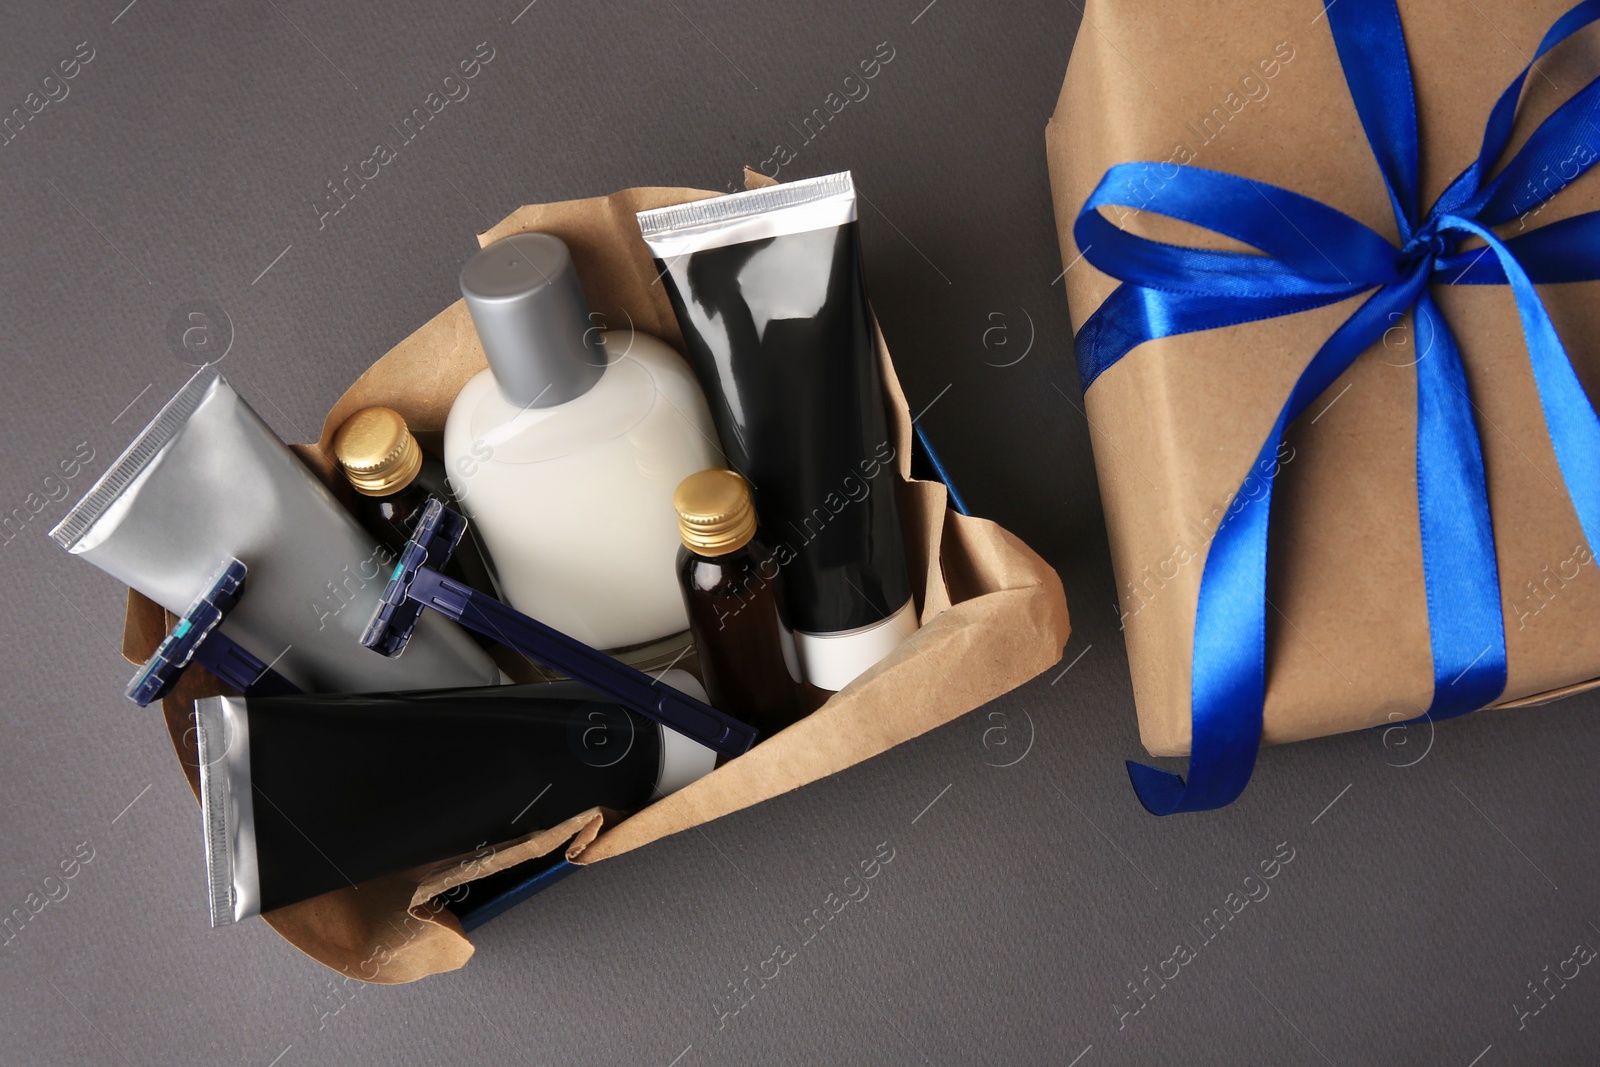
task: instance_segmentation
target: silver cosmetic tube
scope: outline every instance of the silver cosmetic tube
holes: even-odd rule
[[[250,569],[244,596],[220,626],[224,633],[306,692],[333,692],[421,689],[496,684],[501,676],[493,661],[455,623],[425,612],[404,655],[390,660],[359,644],[396,559],[392,551],[376,542],[211,366],[194,375],[51,533],[53,540],[180,616],[205,588],[227,557],[237,557]]]

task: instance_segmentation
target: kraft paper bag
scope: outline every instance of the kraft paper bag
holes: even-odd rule
[[[1058,661],[1070,629],[1063,587],[1055,571],[1022,542],[994,523],[950,511],[944,485],[910,478],[911,420],[881,333],[875,341],[884,374],[901,483],[898,492],[922,628],[895,652],[807,717],[686,788],[630,816],[596,809],[515,841],[494,843],[466,856],[339,890],[265,914],[264,919],[291,944],[352,980],[395,984],[462,967],[475,950],[446,904],[470,896],[477,879],[561,849],[571,863],[587,864],[615,856],[826,777],[934,728],[1028,681]],[[718,195],[691,189],[635,188],[598,198],[522,208],[478,237],[483,246],[514,232],[553,232],[568,243],[590,304],[611,329],[634,327],[682,349],[682,336],[635,220],[636,211]],[[330,459],[333,432],[355,409],[379,403],[401,412],[426,446],[441,433],[451,402],[467,380],[487,365],[463,301],[456,301],[374,363],[332,407],[317,444],[292,447],[337,492],[346,493]],[[162,707],[179,759],[198,798],[192,707],[194,699],[223,691],[210,673],[193,667]],[[123,653],[142,663],[176,619],[130,590]],[[499,662],[517,680],[531,680],[526,663],[508,655]],[[747,170],[751,185],[769,182]]]

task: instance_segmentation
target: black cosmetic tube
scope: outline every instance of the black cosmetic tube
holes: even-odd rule
[[[598,700],[576,682],[367,695],[305,695],[268,698],[216,697],[195,702],[212,926],[219,926],[381,875],[447,859],[528,834],[596,806],[630,812],[712,770],[717,754],[618,705]],[[692,676],[673,670],[666,679],[679,688],[698,691]]]
[[[896,501],[897,465],[861,274],[855,192],[848,172],[639,213],[640,230],[655,257],[730,464],[751,484],[762,532],[781,573],[806,682],[835,692],[886,655],[918,627]]]

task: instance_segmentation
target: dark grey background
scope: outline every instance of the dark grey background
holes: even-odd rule
[[[52,501],[22,535],[2,545],[5,723],[0,739],[0,909],[20,907],[81,841],[94,858],[0,953],[6,1063],[474,1063],[1275,1064],[1595,1062],[1600,975],[1586,966],[1536,1015],[1529,987],[1599,936],[1595,695],[1534,712],[1491,713],[1404,735],[1357,734],[1265,752],[1246,797],[1222,812],[1159,821],[1138,808],[1120,762],[1140,752],[1053,233],[1042,141],[1080,17],[1074,3],[612,3],[537,0],[324,5],[298,0],[205,4],[113,1],[9,6],[0,29],[0,113],[18,105],[81,40],[96,57],[0,156],[0,331],[5,351],[0,512],[22,505],[81,441],[96,458],[70,486],[73,500],[189,373],[165,335],[174,310],[205,298],[224,308],[237,334],[222,369],[282,435],[310,439],[330,403],[368,363],[447,304],[477,230],[518,206],[652,184],[737,188],[741,163],[758,164],[883,41],[895,57],[781,174],[790,179],[852,167],[862,191],[868,284],[905,386],[975,510],[1021,535],[1063,574],[1076,628],[1061,664],[1003,700],[837,777],[579,874],[479,931],[468,967],[412,985],[337,993],[328,973],[257,922],[209,931],[197,814],[158,718],[120,696],[131,669],[116,654],[123,588],[45,539],[69,504]],[[313,201],[484,40],[496,58],[363,193],[319,230]],[[895,859],[750,1005],[719,1028],[717,1003],[884,841]],[[1286,841],[1294,860],[1146,1006],[1130,991]]]

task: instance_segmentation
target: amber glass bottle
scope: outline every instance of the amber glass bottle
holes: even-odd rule
[[[783,729],[804,715],[794,640],[786,619],[778,565],[769,550],[754,538],[757,523],[748,486],[736,472],[714,468],[691,475],[679,485],[674,497],[682,543],[676,564],[704,684],[712,705],[755,726],[765,739]]]
[[[355,492],[354,513],[364,527],[397,554],[404,549],[422,509],[433,495],[451,507],[460,510],[450,490],[442,463],[424,453],[402,416],[390,408],[374,406],[355,411],[337,430],[333,441],[335,456]],[[470,524],[443,571],[447,575],[489,595],[498,596],[487,558]]]

